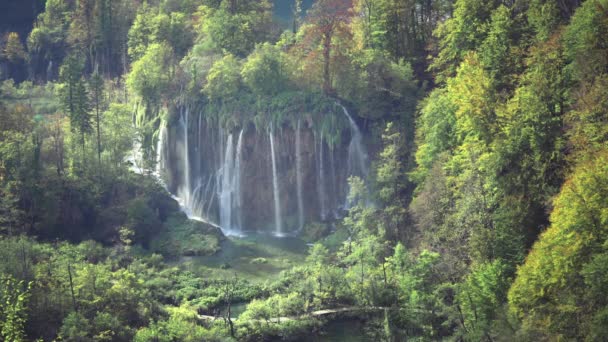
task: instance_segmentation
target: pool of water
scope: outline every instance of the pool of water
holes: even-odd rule
[[[203,275],[217,277],[237,276],[252,281],[262,281],[276,277],[280,272],[303,262],[309,248],[306,242],[296,237],[277,237],[272,235],[259,233],[252,233],[242,237],[230,236],[222,243],[220,252],[210,256],[183,257],[180,261],[182,266],[192,271]]]
[[[328,323],[318,332],[305,337],[297,341],[302,342],[367,342],[371,340],[365,335],[363,322],[356,319],[339,319]]]

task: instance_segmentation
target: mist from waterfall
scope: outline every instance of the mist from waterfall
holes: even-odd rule
[[[280,205],[281,203],[279,195],[278,178],[277,166],[273,130],[269,132],[271,151],[272,170],[273,182],[272,180],[273,186],[274,208],[275,224],[275,233],[279,236],[283,234],[282,222],[281,209]]]

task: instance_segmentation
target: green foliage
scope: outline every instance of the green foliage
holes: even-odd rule
[[[383,217],[385,224],[385,229],[396,238],[404,239],[406,233],[403,229],[406,217],[406,203],[404,199],[407,199],[408,184],[406,176],[405,163],[406,156],[403,150],[404,143],[401,136],[392,123],[388,123],[383,136],[384,150],[380,153],[376,173],[376,185],[378,189],[378,196],[383,205]]]
[[[92,129],[91,117],[89,112],[90,106],[86,84],[83,77],[84,61],[79,55],[69,55],[66,59],[61,68],[60,75],[61,79],[64,84],[62,92],[62,101],[65,109],[68,114],[72,131],[82,134],[82,142],[84,145],[84,136],[90,133]]]
[[[456,299],[462,311],[464,321],[462,333],[466,339],[477,340],[492,339],[492,330],[494,321],[497,317],[497,311],[505,301],[508,288],[511,281],[507,276],[508,268],[504,261],[497,259],[490,263],[482,264],[473,268],[471,272],[460,286]]]
[[[157,111],[162,99],[170,95],[168,92],[172,74],[172,68],[173,52],[172,48],[165,43],[152,43],[145,51],[141,58],[134,62],[131,71],[127,77],[126,84],[132,92],[140,97],[146,106],[144,117],[138,120],[141,125],[153,119],[153,114]]]
[[[146,54],[146,50],[153,44],[165,44],[171,47],[177,56],[183,57],[192,45],[194,39],[191,26],[191,22],[186,19],[186,14],[179,12],[164,13],[162,12],[158,13],[155,9],[145,2],[139,9],[132,26],[129,30],[128,37],[128,49],[129,55],[134,62],[138,60]]]
[[[128,34],[128,52],[133,61],[140,59],[145,53],[150,42],[151,44],[153,28],[153,23],[150,19],[153,15],[152,10],[148,4],[144,3],[138,10],[137,14]]]
[[[25,61],[27,56],[25,50],[21,41],[18,33],[14,32],[9,32],[6,38],[6,44],[2,53],[2,57],[6,58],[10,63],[16,64]]]
[[[62,0],[47,0],[44,12],[40,14],[38,19],[28,38],[28,49],[36,53],[46,61],[52,61],[58,64],[64,56],[67,36],[67,32],[69,25],[69,12],[68,3]]]
[[[570,1],[457,1],[318,0],[302,22],[303,3],[295,1],[293,31],[280,36],[269,1],[170,0],[143,2],[122,0],[48,1],[27,39],[27,52],[14,31],[2,41],[3,77],[14,78],[0,85],[0,90],[0,192],[0,332],[3,340],[42,339],[128,341],[270,340],[294,338],[317,330],[324,320],[299,317],[313,310],[349,306],[369,309],[368,335],[377,340],[497,340],[603,340],[608,333],[606,231],[606,153],[608,93],[607,65],[608,3],[604,0]],[[207,121],[229,130],[254,125],[260,133],[272,126],[289,133],[300,122],[336,151],[341,150],[348,125],[337,100],[358,118],[377,163],[368,180],[350,179],[349,213],[325,241],[313,245],[305,261],[268,282],[253,286],[246,280],[215,280],[215,274],[201,276],[163,265],[161,255],[150,255],[139,244],[170,257],[210,254],[218,250],[222,237],[215,229],[187,220],[161,187],[148,177],[131,173],[127,159],[135,142],[142,147],[142,171],[151,172],[156,159],[154,149],[159,123],[174,124],[176,107],[201,111]],[[241,321],[201,324],[198,313],[210,314],[222,304],[251,301]],[[247,263],[263,270],[291,262],[262,254]],[[91,241],[72,246],[57,239],[83,240],[89,237],[114,247],[105,248]],[[308,225],[313,240],[325,234],[328,226]],[[87,143],[95,122],[98,148]],[[52,244],[17,236],[26,232]],[[60,77],[62,84],[33,85]],[[428,97],[416,107],[420,95],[429,89]],[[27,72],[31,81],[19,83]],[[409,181],[418,185],[414,196]],[[527,258],[526,251],[538,239]]]
[[[189,220],[183,215],[174,214],[167,219],[166,226],[169,228],[160,234],[152,241],[152,250],[172,257],[200,255],[210,255],[216,253],[220,248],[220,242],[223,238],[221,232],[217,229],[200,222]]]
[[[235,97],[241,86],[240,64],[236,58],[232,55],[228,54],[221,59],[215,62],[209,71],[206,84],[202,91],[212,100],[215,100],[224,98],[228,100]]]
[[[26,341],[25,330],[27,319],[27,309],[31,285],[26,285],[23,281],[17,282],[12,276],[4,274],[0,272],[0,279],[2,286],[0,290],[0,337],[5,341],[12,341],[19,342]]]
[[[199,39],[208,41],[207,44],[226,53],[241,57],[247,56],[254,48],[256,43],[264,41],[269,36],[271,16],[271,5],[266,1],[253,1],[249,2],[238,2],[243,7],[237,8],[226,8],[224,5],[219,8],[214,8],[207,6],[203,6],[199,8],[198,15],[200,18]],[[226,6],[229,2],[223,2]],[[231,4],[237,4],[237,2],[231,2]]]
[[[434,60],[431,66],[434,70],[439,70],[440,81],[444,81],[449,77],[454,75],[458,66],[465,58],[468,53],[480,46],[487,34],[487,23],[490,21],[492,12],[499,1],[456,0],[454,4],[453,15],[447,20],[439,25],[434,33],[439,39],[440,48],[439,55]]]
[[[553,1],[539,0],[530,1],[529,7],[526,13],[528,22],[535,32],[537,39],[541,40],[545,40],[550,37],[557,26],[560,22],[559,11],[557,4]]]
[[[416,155],[417,168],[412,175],[414,180],[420,184],[426,178],[426,174],[430,171],[434,163],[443,152],[451,151],[456,146],[455,133],[456,118],[455,113],[457,108],[447,95],[448,95],[446,88],[437,88],[431,92],[422,104],[416,132],[417,147],[415,157]]]
[[[273,95],[281,91],[284,91],[287,83],[287,79],[283,70],[284,66],[283,57],[280,51],[275,47],[265,42],[264,44],[257,46],[253,53],[248,56],[247,60],[243,65],[241,73],[244,84],[254,93],[260,95]]]
[[[605,152],[595,155],[594,160],[580,163],[566,182],[554,203],[554,209],[551,215],[551,227],[542,234],[526,259],[526,263],[518,270],[517,277],[509,292],[509,303],[514,314],[523,321],[523,330],[528,333],[538,333],[547,337],[564,338],[583,338],[590,335],[590,326],[576,324],[578,316],[586,322],[596,318],[601,320],[601,311],[604,307],[603,296],[596,298],[593,291],[585,296],[585,279],[590,280],[590,269],[597,269],[597,260],[602,260],[602,247],[607,239],[606,233],[603,228],[606,223],[606,197],[608,193],[605,182],[608,176],[607,157]],[[592,328],[596,334],[597,328]]]
[[[605,69],[608,64],[607,49],[604,38],[608,33],[608,13],[607,15],[608,2],[604,0],[595,0],[584,3],[576,12],[572,18],[564,34],[564,43],[565,47],[564,52],[571,64],[568,70],[576,80],[587,80],[605,73]]]

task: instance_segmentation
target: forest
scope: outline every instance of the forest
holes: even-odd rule
[[[608,8],[606,0],[0,0],[0,341],[388,341],[608,341]]]

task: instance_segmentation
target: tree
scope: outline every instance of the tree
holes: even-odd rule
[[[508,277],[508,266],[502,260],[498,259],[491,262],[474,266],[470,273],[463,282],[458,287],[457,300],[458,304],[462,311],[464,319],[462,333],[466,339],[481,341],[482,340],[492,341],[495,337],[492,336],[492,331],[494,320],[497,319],[499,310],[506,299],[507,292],[511,281]]]
[[[27,285],[23,282],[19,282],[8,275],[0,274],[0,284],[3,284],[0,288],[0,337],[5,341],[10,341],[19,342],[26,341],[25,329],[27,321],[27,307],[30,294],[30,285]]]
[[[101,170],[101,133],[100,129],[101,125],[101,118],[100,114],[103,109],[103,105],[104,89],[103,79],[97,70],[91,77],[89,81],[89,86],[91,90],[92,103],[94,107],[95,111],[95,117],[97,137],[97,146],[98,162],[98,166]]]
[[[438,55],[433,61],[430,67],[434,70],[438,71],[438,80],[443,81],[454,75],[459,64],[470,52],[476,50],[484,40],[487,34],[488,22],[494,9],[501,1],[456,0],[454,4],[453,14],[450,18],[439,24],[434,33],[439,40],[439,46],[440,50]]]
[[[3,52],[4,56],[9,62],[14,64],[21,63],[26,59],[27,55],[19,36],[19,34],[15,32],[9,32],[6,37],[6,44]]]
[[[86,52],[86,61],[91,68],[96,63],[95,50],[96,21],[100,18],[94,14],[94,8],[97,1],[87,0],[77,0],[72,15],[68,32],[67,41],[71,46],[82,52]]]
[[[221,59],[215,62],[207,75],[207,82],[202,91],[212,100],[228,100],[237,94],[241,85],[241,76],[239,72],[240,68],[238,60],[232,55],[228,54]]]
[[[39,75],[47,71],[50,63],[55,64],[55,68],[59,65],[66,53],[70,11],[68,2],[61,0],[47,0],[44,12],[40,14],[28,38],[28,49],[32,55],[32,62],[35,73]],[[53,78],[53,70],[51,70],[51,78]]]
[[[82,148],[82,161],[84,164],[86,137],[92,130],[88,92],[83,76],[83,70],[84,66],[82,57],[75,55],[71,55],[66,58],[61,68],[60,77],[63,83],[62,100],[64,107],[68,114],[70,121],[70,125],[72,132],[80,134],[80,141]]]
[[[420,105],[420,115],[417,120],[416,140],[417,148],[415,155],[417,166],[416,170],[412,174],[413,178],[418,184],[422,184],[426,176],[442,153],[450,151],[456,147],[456,133],[455,135],[456,117],[455,113],[457,108],[449,97],[449,94],[445,88],[435,88]]]
[[[244,59],[255,47],[256,43],[268,41],[272,33],[272,5],[268,0],[256,1],[232,1],[222,1],[221,6],[201,6],[197,14],[199,18],[199,36],[198,41],[218,52],[225,54],[231,54]]]
[[[593,159],[581,161],[574,169],[572,174],[564,184],[554,203],[554,209],[551,215],[551,226],[539,238],[528,255],[524,264],[518,269],[517,276],[508,293],[510,309],[523,323],[524,334],[537,334],[549,338],[585,339],[590,333],[590,328],[596,323],[602,324],[606,305],[604,296],[595,297],[596,292],[591,292],[587,295],[587,286],[584,282],[594,278],[590,271],[597,268],[597,262],[605,250],[608,239],[608,235],[605,228],[607,223],[608,183],[608,154],[605,149],[593,155]]]
[[[268,43],[257,46],[253,53],[249,55],[242,68],[241,74],[244,84],[253,92],[260,95],[272,95],[285,90],[287,82],[286,76],[284,72],[283,57],[278,49]]]
[[[325,93],[329,94],[333,92],[330,75],[330,63],[332,52],[334,35],[339,31],[348,29],[347,25],[350,21],[352,17],[352,12],[351,10],[352,4],[351,0],[319,0],[314,3],[312,8],[309,12],[307,20],[312,26],[310,31],[313,40],[319,39],[321,42],[323,58],[323,89]]]
[[[140,97],[145,107],[144,116],[138,118],[138,124],[143,124],[155,120],[163,100],[170,97],[169,91],[169,87],[173,70],[173,59],[174,55],[171,47],[164,43],[153,43],[147,47],[144,54],[138,60],[133,63],[131,71],[127,76],[126,83],[129,89]]]
[[[404,162],[405,154],[403,148],[405,144],[401,136],[392,123],[388,123],[382,137],[384,145],[384,150],[380,153],[378,166],[376,172],[376,180],[378,189],[378,196],[383,204],[383,216],[386,231],[397,239],[404,240],[406,236],[404,229],[406,221],[407,209],[407,203],[409,183],[406,177]]]
[[[148,46],[151,43],[153,30],[153,21],[149,19],[154,17],[152,10],[146,1],[139,8],[134,21],[128,32],[128,53],[132,62],[134,62],[141,58],[145,53]]]

